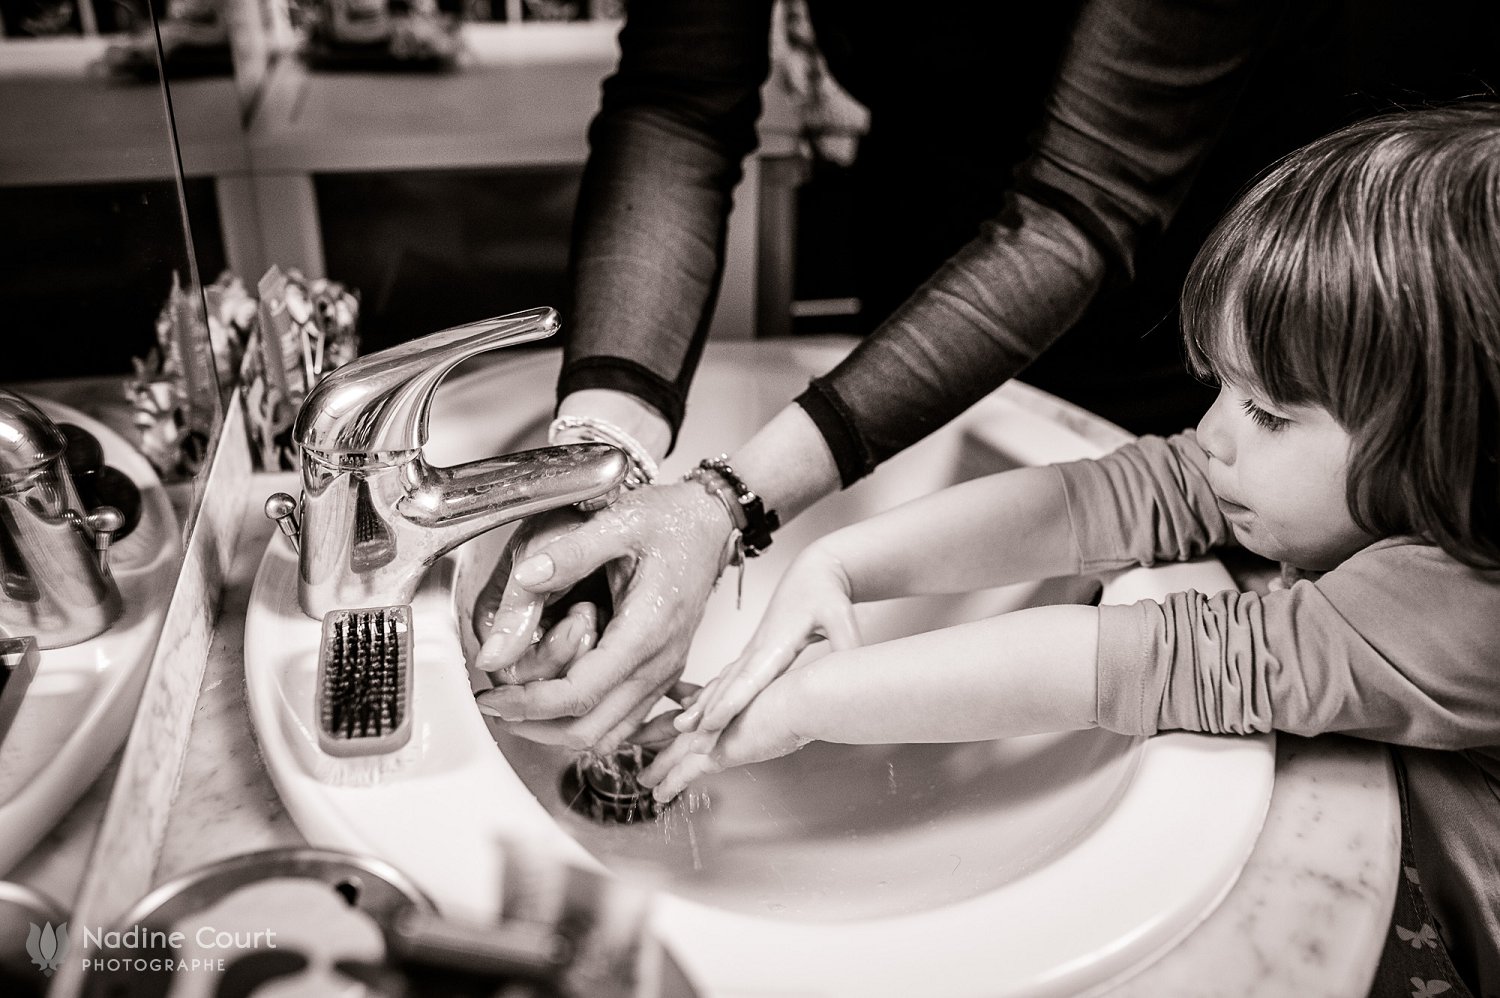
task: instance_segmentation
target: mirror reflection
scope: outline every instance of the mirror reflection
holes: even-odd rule
[[[163,621],[221,419],[219,376],[198,274],[222,268],[224,251],[193,218],[213,213],[214,191],[201,181],[183,179],[158,54],[196,83],[218,79],[232,93],[227,29],[201,14],[176,33],[157,36],[152,8],[132,0],[9,0],[0,7],[0,135],[0,313],[6,334],[0,381],[0,877],[7,905],[32,890],[63,912],[71,906]],[[240,145],[238,120],[219,126]]]

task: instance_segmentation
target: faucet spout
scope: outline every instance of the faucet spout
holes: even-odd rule
[[[628,470],[626,459],[619,450],[605,444],[589,443],[534,449],[450,468],[419,467],[422,478],[401,502],[401,513],[414,524],[436,530],[454,531],[461,535],[459,543],[496,526],[554,508],[593,500],[612,492],[619,484],[615,476]]]
[[[622,486],[629,464],[623,452],[604,444],[579,444],[537,449],[445,468],[429,465],[422,453],[431,399],[443,375],[465,358],[493,348],[550,335],[558,326],[552,309],[538,309],[440,332],[353,362],[330,375],[308,395],[293,432],[302,452],[303,512],[299,535],[299,601],[305,613],[319,618],[331,610],[408,603],[431,563],[474,536],[520,518],[566,505],[610,501]],[[277,512],[288,512],[289,502],[276,503]]]

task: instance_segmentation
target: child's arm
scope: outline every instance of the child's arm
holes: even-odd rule
[[[858,744],[967,741],[1091,727],[1096,724],[1097,609],[1085,606],[1039,607],[860,648],[837,651],[778,677],[741,711],[707,754],[695,749],[695,736],[682,735],[641,774],[659,801],[668,801],[700,775],[786,754],[813,740]]]
[[[854,603],[904,596],[964,592],[1027,580],[1074,573],[1079,565],[1062,478],[1056,467],[1019,468],[952,486],[834,532],[812,545],[819,555],[839,562],[847,578]]]
[[[1060,472],[1050,467],[1016,469],[947,488],[830,534],[804,550],[784,574],[752,639],[676,723],[680,731],[700,730],[699,747],[707,750],[715,736],[813,641],[826,637],[836,652],[861,644],[852,604],[909,595],[965,591],[1074,572],[1078,561]]]
[[[1145,438],[1100,460],[1014,470],[954,486],[835,532],[810,547],[789,569],[749,645],[678,721],[679,731],[699,730],[696,749],[707,752],[717,734],[816,637],[828,637],[836,650],[859,644],[851,604],[906,595],[960,592],[1037,578],[1193,557],[1231,537],[1206,481],[1206,456],[1191,432],[1168,439]]]

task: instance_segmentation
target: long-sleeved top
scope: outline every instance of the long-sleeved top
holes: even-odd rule
[[[856,0],[807,0],[811,19],[832,75],[871,111],[856,163],[855,255],[866,277],[860,294],[895,312],[846,360],[797,399],[824,436],[846,484],[938,427],[1023,368],[1028,379],[1139,432],[1172,430],[1197,416],[1209,401],[1184,374],[1170,310],[1183,272],[1202,236],[1245,181],[1274,158],[1347,118],[1349,93],[1397,83],[1405,96],[1474,92],[1474,79],[1438,87],[1420,60],[1463,74],[1478,57],[1455,47],[1493,37],[1500,15],[1470,13],[1493,3],[1453,0],[1438,17],[1406,0],[1348,5],[1329,0],[1085,0],[1025,5],[976,0],[913,7]],[[716,295],[729,202],[745,156],[755,147],[760,87],[769,71],[770,0],[633,0],[620,39],[622,56],[593,125],[573,237],[574,303],[559,394],[601,386],[632,392],[679,424]],[[1077,325],[1039,364],[1027,364]],[[1397,38],[1397,56],[1380,55]]]
[[[1500,571],[1473,569],[1421,539],[1394,537],[1375,542],[1318,577],[1269,594],[1177,592],[1164,600],[1099,608],[1098,715],[1100,726],[1131,735],[1171,729],[1221,733],[1284,731],[1305,735],[1336,732],[1389,743],[1405,765],[1409,817],[1422,885],[1454,962],[1482,995],[1500,994]],[[1146,437],[1098,461],[1059,465],[1083,570],[1089,573],[1194,557],[1233,540],[1207,482],[1207,456],[1191,432],[1168,439]]]

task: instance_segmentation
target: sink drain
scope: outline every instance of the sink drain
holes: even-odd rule
[[[564,770],[559,791],[570,810],[601,823],[628,824],[655,818],[664,808],[653,799],[649,789],[639,785],[638,774],[655,758],[655,751],[636,745],[625,745],[605,757],[588,754],[578,757]]]

